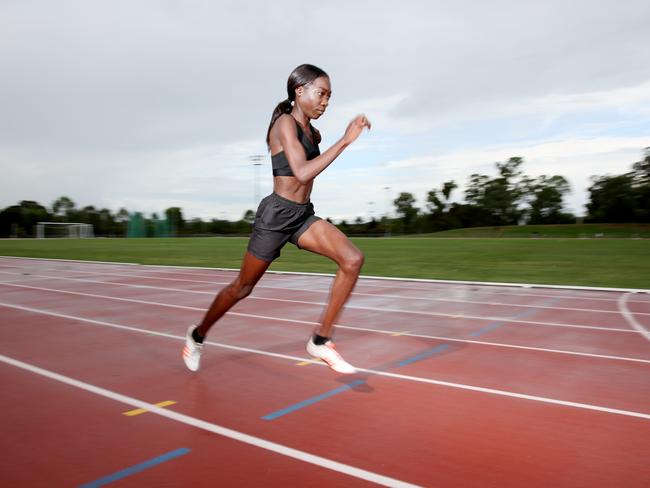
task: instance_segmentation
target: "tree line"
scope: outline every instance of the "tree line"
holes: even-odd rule
[[[459,187],[455,181],[449,181],[427,192],[424,208],[415,207],[416,199],[412,193],[401,192],[393,202],[396,218],[384,217],[365,221],[360,216],[352,222],[342,221],[336,225],[346,234],[367,235],[383,235],[433,232],[457,228],[527,224],[564,224],[576,222],[576,216],[564,210],[564,196],[570,192],[569,182],[561,175],[543,175],[532,179],[523,172],[524,159],[520,157],[511,157],[505,162],[495,162],[496,176],[470,174],[464,193],[464,203],[451,202],[452,193]],[[643,159],[633,164],[631,171],[620,175],[592,176],[585,222],[598,223],[650,223],[650,147],[643,150]],[[93,224],[95,236],[120,237],[126,236],[131,213],[123,207],[113,214],[108,208],[96,209],[93,205],[80,208],[68,197],[62,196],[53,202],[50,209],[34,201],[23,201],[0,211],[0,237],[34,237],[37,222],[74,222]],[[147,236],[155,236],[156,223],[163,219],[168,223],[172,236],[201,235],[245,235],[249,233],[254,216],[253,210],[247,210],[241,219],[233,222],[219,219],[204,221],[198,218],[185,221],[180,207],[170,207],[160,216],[155,213],[148,217],[138,214],[144,221]]]
[[[114,213],[105,208],[98,209],[93,206],[78,208],[73,200],[66,196],[62,196],[53,202],[49,209],[35,201],[24,200],[15,205],[6,208],[0,212],[0,237],[34,237],[36,233],[36,225],[40,222],[60,222],[93,224],[94,236],[111,237],[126,237],[129,230],[129,222],[135,218],[144,222],[144,237],[157,237],[157,225],[163,219],[168,225],[171,236],[198,235],[240,235],[249,234],[252,220],[233,221],[214,219],[208,222],[198,219],[185,220],[180,207],[169,207],[161,215],[154,213],[149,216],[144,216],[139,212],[130,212],[124,207]],[[247,211],[247,216],[252,211]]]

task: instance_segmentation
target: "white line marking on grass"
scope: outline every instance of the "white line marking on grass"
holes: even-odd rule
[[[447,317],[457,319],[467,319],[487,321],[496,321],[508,323],[529,325],[574,328],[623,333],[637,333],[628,329],[603,327],[587,325],[534,321],[504,317],[479,316],[460,314],[394,309],[382,307],[367,307],[347,304],[345,309],[364,310],[379,312],[385,312],[420,315],[434,317]],[[56,277],[42,275],[43,278],[58,280],[67,280],[142,289],[152,289],[171,292],[180,292],[213,296],[214,292],[206,292],[145,285],[128,284]],[[119,300],[120,298],[107,296],[40,287],[1,282],[7,286],[27,288],[55,292],[73,294],[98,298]],[[285,299],[248,296],[247,301],[255,300],[272,301],[324,307],[326,302],[315,302]],[[154,304],[165,305],[153,302],[148,302]],[[13,274],[4,272],[0,273]]]
[[[173,411],[162,408],[152,404],[63,375],[5,356],[0,354],[0,360],[4,363],[94,394],[137,408],[144,409],[154,414],[200,429],[304,462],[318,466],[350,476],[372,482],[384,486],[410,488],[419,486],[338,462],[244,433]]]
[[[627,306],[627,301],[631,293],[628,293],[621,295],[618,301],[618,305],[621,312],[624,317],[632,327],[646,339],[650,342],[650,332],[641,325],[636,319]]]
[[[630,411],[589,404],[568,401],[495,389],[419,377],[363,368],[357,368],[358,371],[364,372],[374,375],[465,390],[495,395],[569,407],[631,417],[641,418],[650,421],[650,414],[641,412]],[[0,305],[30,312],[63,318],[124,330],[184,341],[185,337],[171,334],[161,333],[145,329],[67,315],[29,307],[0,303]],[[293,363],[305,361],[325,367],[328,367],[320,361],[293,356],[209,341],[205,341],[204,344],[232,350],[289,360]]]
[[[350,330],[392,335],[398,333],[403,336],[450,341],[481,345],[564,354],[597,358],[646,363],[650,363],[650,360],[579,352],[510,344],[489,342],[413,333],[406,333],[399,331],[375,329],[340,324],[336,323],[336,327]],[[204,312],[204,308],[172,304],[120,297],[115,297],[62,290],[22,285],[16,285],[19,287],[72,295],[87,296],[94,298],[104,299],[171,308]],[[314,326],[319,324],[316,322],[246,313],[229,311],[227,315],[296,324]],[[614,329],[619,332],[635,333],[635,331]],[[0,303],[0,304],[10,307],[17,307],[13,305]],[[0,281],[0,285],[7,284]]]

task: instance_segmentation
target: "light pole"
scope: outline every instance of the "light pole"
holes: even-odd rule
[[[253,212],[259,203],[259,171],[258,167],[264,164],[262,162],[266,157],[262,155],[250,155],[249,158],[253,165],[254,171],[254,199]]]
[[[369,222],[372,221],[373,215],[373,206],[375,202],[373,201],[369,201],[368,203],[367,201],[368,207],[368,220]]]
[[[391,187],[387,186],[385,187],[384,187],[386,198],[386,207],[385,236],[390,236],[391,234],[390,223],[389,219],[390,207],[390,193]]]

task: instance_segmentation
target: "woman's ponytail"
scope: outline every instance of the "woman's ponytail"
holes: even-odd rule
[[[267,146],[270,151],[270,146],[269,142],[271,129],[278,118],[283,114],[289,114],[292,109],[292,102],[288,98],[283,101],[279,103],[273,111],[267,134],[266,140]]]

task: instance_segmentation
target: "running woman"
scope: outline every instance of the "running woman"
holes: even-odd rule
[[[334,371],[346,374],[355,373],[355,368],[345,361],[335,349],[332,340],[334,323],[354,288],[364,261],[364,255],[343,233],[330,223],[316,216],[310,198],[315,178],[324,170],[351,144],[356,140],[365,128],[370,129],[371,125],[364,115],[359,115],[350,122],[342,138],[321,154],[318,145],[321,140],[320,132],[311,125],[310,121],[321,117],[326,110],[332,93],[329,76],[317,66],[302,64],[290,74],[287,84],[288,98],[277,105],[272,115],[266,140],[271,156],[274,180],[272,193],[261,201],[255,217],[253,229],[238,277],[218,293],[200,324],[189,326],[182,355],[186,365],[192,371],[198,371],[204,339],[211,327],[236,303],[249,295],[273,260],[279,257],[282,248],[288,241],[300,248],[325,256],[336,262],[338,268],[321,321],[308,341],[306,348],[309,354],[324,361]]]

